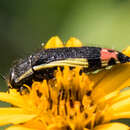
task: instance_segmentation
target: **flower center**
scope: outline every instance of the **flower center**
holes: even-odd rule
[[[44,118],[43,122],[49,124],[53,122],[62,122],[63,125],[64,123],[68,126],[73,127],[69,125],[71,124],[75,124],[74,126],[77,128],[81,129],[85,127],[88,128],[93,128],[96,122],[95,122],[97,110],[97,106],[92,99],[91,94],[92,92],[93,82],[91,82],[86,74],[81,72],[81,68],[76,68],[72,70],[67,67],[66,66],[62,72],[59,68],[55,74],[55,78],[48,81],[44,80],[43,82],[38,82],[34,81],[32,85],[32,89],[30,89],[30,91],[29,95],[33,95],[32,99],[35,105],[34,111],[37,112],[40,117],[44,117]],[[48,117],[50,121],[48,121]]]

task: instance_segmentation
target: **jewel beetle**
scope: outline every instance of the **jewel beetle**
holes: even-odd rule
[[[59,48],[43,49],[38,52],[31,55],[26,58],[21,60],[10,69],[10,71],[8,81],[9,86],[11,86],[13,88],[20,89],[20,87],[24,84],[30,85],[32,82],[32,80],[37,80],[39,81],[44,79],[51,78],[53,77],[54,71],[57,67],[58,66],[62,67],[65,66],[73,67],[80,66],[87,72],[95,71],[96,70],[109,66],[122,63],[130,62],[130,57],[129,57],[125,55],[120,52],[110,49],[103,48],[97,47],[62,47],[64,48]]]

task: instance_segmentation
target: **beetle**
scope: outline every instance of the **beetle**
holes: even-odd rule
[[[57,66],[63,67],[64,66],[74,67],[79,66],[83,67],[83,69],[87,72],[95,71],[96,70],[109,66],[122,63],[130,62],[130,57],[129,57],[125,55],[120,52],[110,49],[103,48],[97,47],[63,47],[61,48],[55,48],[47,49],[43,49],[21,60],[10,69],[8,81],[9,86],[10,86],[19,90],[22,85],[23,87],[23,84],[27,84],[28,85],[32,84],[32,80],[36,80],[40,81],[44,79],[48,79],[52,78],[54,74],[54,70],[56,70]]]

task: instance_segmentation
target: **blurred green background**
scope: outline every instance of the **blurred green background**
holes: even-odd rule
[[[130,43],[130,1],[128,0],[68,0],[37,0],[39,1],[33,0],[1,0],[0,3],[0,60],[1,58],[0,67],[0,73],[4,74],[4,75],[8,74],[9,69],[13,61],[29,54],[38,48],[40,48],[40,40],[46,42],[51,36],[58,35],[64,42],[71,37],[76,37],[80,39],[85,45],[105,47],[114,49],[121,50],[127,47]],[[0,79],[0,89],[3,90],[7,87],[4,81]]]

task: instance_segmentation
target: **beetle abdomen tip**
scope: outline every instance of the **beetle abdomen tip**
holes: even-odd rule
[[[130,57],[127,56],[121,53],[118,53],[118,61],[119,59],[120,63],[123,63],[130,62]]]

